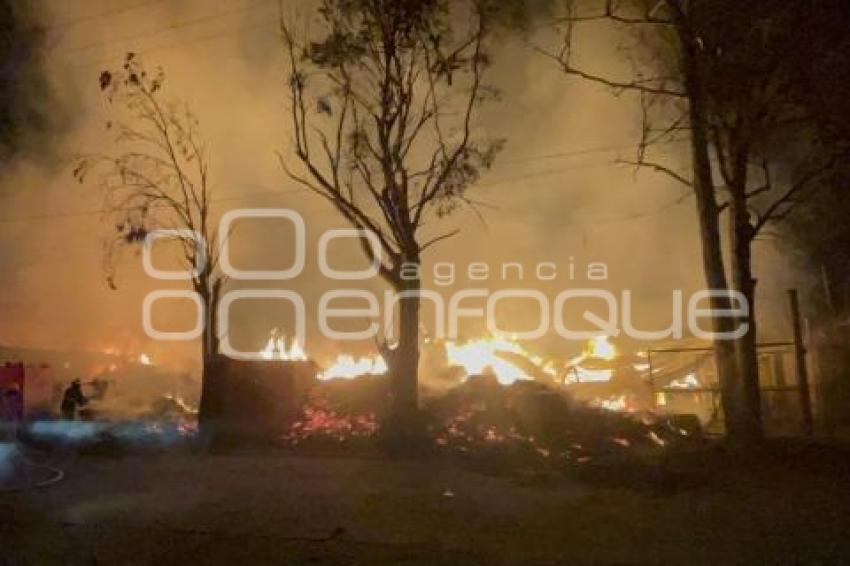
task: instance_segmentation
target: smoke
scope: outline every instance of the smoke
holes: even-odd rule
[[[636,324],[648,329],[669,326],[671,290],[693,291],[704,286],[694,204],[673,181],[664,176],[616,164],[618,157],[632,157],[640,132],[639,102],[627,96],[617,97],[600,86],[561,75],[556,68],[517,39],[505,38],[494,51],[490,82],[502,92],[501,101],[488,106],[478,126],[490,136],[508,140],[496,164],[469,196],[484,203],[477,212],[465,207],[444,221],[447,229],[462,228],[462,234],[428,251],[425,260],[425,287],[435,288],[431,274],[439,261],[458,265],[458,281],[444,291],[478,286],[493,290],[513,286],[534,287],[553,297],[560,290],[591,285],[583,274],[589,262],[604,262],[610,275],[601,286],[615,293],[628,288],[635,295]],[[119,65],[127,51],[134,51],[149,67],[162,66],[167,76],[166,93],[186,101],[197,116],[210,153],[214,189],[221,199],[220,213],[239,207],[288,207],[301,212],[308,228],[308,263],[302,276],[282,284],[303,294],[309,311],[323,293],[340,285],[320,277],[314,256],[319,236],[329,228],[346,226],[325,202],[284,179],[276,152],[291,156],[283,87],[283,60],[275,29],[276,3],[241,2],[221,8],[206,2],[154,3],[121,11],[108,1],[42,4],[50,52],[43,61],[48,83],[61,92],[66,112],[76,117],[56,142],[57,161],[66,165],[78,151],[109,151],[112,138],[104,130],[109,116],[96,81],[101,70]],[[4,177],[0,203],[0,343],[84,349],[131,344],[161,360],[178,360],[190,368],[198,353],[198,345],[148,341],[141,328],[141,304],[146,292],[164,286],[143,274],[140,258],[130,255],[119,268],[119,290],[110,291],[104,281],[102,243],[112,228],[99,214],[104,198],[94,187],[74,184],[69,167],[45,168],[36,160],[20,158]],[[290,232],[264,224],[235,234],[233,245],[242,268],[269,269],[286,265],[292,256]],[[233,338],[242,349],[263,347],[270,329],[278,326],[291,335],[291,313],[278,305],[264,303],[244,306],[236,315],[240,335]],[[621,38],[603,27],[588,31],[577,63],[619,73],[630,71],[617,48]],[[561,275],[554,281],[492,277],[480,283],[467,277],[466,268],[472,262],[488,264],[497,275],[503,262],[520,262],[529,275],[541,261],[555,263]],[[174,330],[191,326],[191,316],[164,306],[155,313],[157,325]],[[308,326],[308,353],[320,357],[337,353],[339,346],[316,336],[314,323]],[[358,247],[340,245],[331,259],[338,268],[362,265]],[[554,354],[579,348],[552,336],[539,345]],[[681,167],[683,146],[663,146],[664,158]],[[534,325],[533,313],[522,311],[511,314],[522,329]],[[372,290],[384,290],[380,280],[362,284]],[[230,288],[273,286],[254,282]],[[568,277],[570,264],[576,265],[576,277]]]
[[[15,467],[15,459],[17,455],[17,446],[13,443],[2,442],[0,445],[0,486],[4,483],[13,475]]]
[[[56,421],[37,421],[30,424],[28,428],[29,432],[34,438],[39,439],[59,440],[68,443],[80,443],[86,441],[91,441],[104,432],[111,426],[109,423],[80,421],[66,421],[58,420]]]
[[[9,0],[1,0],[0,5],[0,29],[4,38],[0,53],[0,159],[1,175],[19,159],[36,160],[42,167],[51,167],[55,161],[56,136],[61,135],[69,120],[61,101],[70,96],[67,91],[61,99],[50,80],[46,59],[48,47],[44,15],[37,5],[29,2],[13,2]]]

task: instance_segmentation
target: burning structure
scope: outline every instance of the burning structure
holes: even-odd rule
[[[587,341],[578,355],[559,359],[537,355],[508,335],[480,337],[464,341],[424,341],[422,348],[422,392],[426,403],[451,393],[453,389],[483,377],[504,388],[523,383],[538,384],[592,407],[620,413],[671,415],[692,414],[707,430],[723,431],[714,359],[706,345],[692,340],[659,344],[634,354],[620,351],[607,336],[599,335]],[[354,356],[343,352],[321,365],[313,361],[298,340],[289,340],[275,327],[256,360],[218,359],[215,374],[226,394],[217,400],[216,414],[232,433],[270,438],[291,435],[296,422],[301,434],[338,430],[337,436],[356,431],[366,436],[377,430],[379,413],[389,404],[383,389],[388,368],[381,354]],[[96,353],[84,356],[38,352],[38,359],[49,359],[60,368],[59,379],[52,364],[28,364],[25,405],[30,416],[55,414],[63,378],[83,375],[89,396],[95,401],[82,415],[90,419],[164,419],[193,424],[197,418],[196,381],[160,370],[152,354]],[[762,370],[772,413],[788,415],[798,411],[797,403],[781,393],[795,391],[786,343],[778,343],[762,352]],[[364,400],[355,411],[339,410],[348,403],[322,397],[340,382],[349,382],[346,395]],[[89,373],[75,373],[87,367]]]

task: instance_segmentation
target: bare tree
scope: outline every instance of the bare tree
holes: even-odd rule
[[[291,71],[287,81],[291,100],[290,117],[296,161],[280,156],[286,175],[326,199],[351,226],[371,232],[379,239],[383,260],[379,272],[398,294],[400,303],[398,341],[396,348],[382,348],[390,369],[395,416],[414,414],[418,404],[419,318],[421,281],[418,273],[423,251],[455,235],[456,231],[425,229],[428,222],[452,212],[460,204],[472,204],[465,192],[479,177],[481,169],[488,168],[502,143],[477,138],[473,129],[476,112],[482,101],[495,94],[481,80],[489,61],[484,44],[488,29],[487,7],[479,1],[445,3],[438,0],[323,0],[318,11],[322,35],[316,40],[298,40],[282,15],[281,29]],[[373,250],[364,243],[364,252],[374,261]]]
[[[693,32],[677,0],[618,2],[611,0],[592,1],[586,2],[567,2],[565,14],[555,19],[555,28],[562,33],[562,43],[556,51],[533,45],[538,52],[554,60],[562,72],[611,88],[617,93],[633,93],[640,96],[644,122],[635,164],[667,175],[692,190],[696,198],[705,280],[711,290],[729,289],[723,257],[720,218],[722,205],[716,192],[712,169],[707,108],[698,57],[699,49],[698,38]],[[584,22],[610,21],[619,26],[625,26],[639,38],[651,57],[660,61],[661,73],[651,66],[636,64],[633,76],[624,79],[609,77],[575,66],[573,59],[575,27]],[[741,391],[733,342],[717,339],[713,345],[723,399],[723,408],[729,436],[738,438],[746,433],[739,433]],[[683,129],[687,131],[691,157],[691,173],[681,173],[667,165],[650,159],[648,149],[654,144],[681,135]],[[650,120],[650,112],[653,108],[671,112],[677,117],[667,126],[655,129]],[[712,321],[714,333],[725,333],[733,330],[733,320],[715,317]],[[711,303],[714,309],[728,308],[728,300],[713,296]],[[581,9],[590,6],[586,12]]]
[[[82,158],[73,173],[81,183],[90,172],[95,172],[105,195],[105,211],[115,224],[116,235],[106,245],[107,280],[111,288],[116,288],[114,273],[123,251],[130,247],[142,245],[152,230],[174,230],[171,240],[179,246],[179,261],[185,269],[193,272],[191,287],[201,297],[205,310],[206,323],[202,343],[202,386],[199,419],[202,428],[215,417],[216,395],[211,368],[219,350],[216,315],[224,277],[218,268],[217,227],[211,220],[212,190],[210,186],[208,156],[198,134],[198,121],[184,104],[162,99],[162,89],[165,78],[162,69],[150,75],[131,52],[118,72],[104,71],[100,76],[100,87],[109,102],[123,118],[107,122],[107,129],[114,134],[114,153],[92,154]],[[200,235],[203,240],[199,243],[192,233]]]
[[[536,49],[556,61],[563,72],[604,85],[618,92],[634,92],[640,97],[643,114],[642,138],[635,160],[628,163],[663,173],[692,189],[697,203],[706,281],[712,289],[735,289],[748,299],[747,333],[734,344],[725,340],[714,343],[729,434],[734,439],[751,440],[761,437],[761,419],[755,319],[755,280],[752,273],[752,244],[767,224],[786,217],[797,203],[807,198],[845,150],[837,147],[827,158],[817,143],[795,143],[792,151],[777,151],[791,132],[800,140],[809,122],[797,95],[800,71],[826,50],[835,37],[814,39],[804,20],[823,28],[823,14],[810,6],[777,1],[748,3],[728,1],[637,0],[568,3],[568,12],[559,20],[565,38],[559,50]],[[621,81],[574,66],[572,32],[579,23],[603,20],[631,29],[651,61],[636,65],[633,76]],[[649,156],[653,144],[680,138],[684,133],[690,143],[692,173],[683,173]],[[722,250],[721,213],[729,212],[729,240],[731,251],[731,282],[727,279]],[[735,321],[714,318],[716,332],[728,332]],[[723,309],[724,300],[717,298],[712,306]],[[785,173],[780,181],[774,171],[778,169]]]
[[[832,51],[846,49],[847,40],[843,33],[832,31],[831,9],[786,2],[765,2],[742,5],[729,2],[720,2],[715,5],[696,5],[701,9],[690,17],[698,22],[704,52],[702,65],[708,103],[712,144],[717,163],[721,190],[728,204],[732,286],[746,296],[753,312],[756,304],[756,280],[752,268],[753,244],[766,227],[788,217],[799,204],[808,201],[847,152],[847,147],[834,143],[826,143],[815,126],[817,121],[806,101],[810,91],[819,87],[800,80],[801,72]],[[755,412],[760,408],[755,317],[751,314],[748,321],[751,330],[739,340],[737,354],[748,406]],[[750,417],[759,420],[760,414]]]

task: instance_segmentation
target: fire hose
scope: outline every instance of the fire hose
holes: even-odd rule
[[[14,458],[28,467],[45,471],[51,475],[47,478],[33,483],[22,485],[0,485],[0,492],[6,493],[26,491],[43,488],[53,485],[61,481],[65,478],[65,471],[50,465],[37,463],[29,459],[20,449],[16,442],[12,450],[14,453],[9,456],[10,460]]]

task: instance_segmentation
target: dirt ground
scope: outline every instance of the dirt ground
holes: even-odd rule
[[[724,469],[712,474],[711,484],[666,491],[571,480],[559,475],[487,474],[445,461],[416,462],[361,458],[300,457],[277,454],[220,455],[150,454],[121,457],[69,456],[62,463],[67,477],[55,485],[38,490],[0,494],[0,565],[204,564],[760,564],[850,564],[849,522],[850,472],[843,459],[815,471],[773,464],[748,474]]]

